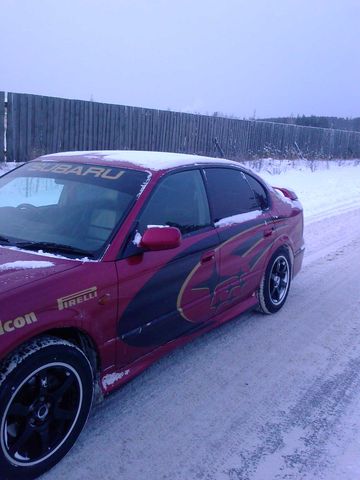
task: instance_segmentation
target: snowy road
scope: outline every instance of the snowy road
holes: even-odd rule
[[[244,480],[301,479],[352,480],[360,478],[360,299],[359,293],[360,239],[360,209],[309,224],[306,230],[307,248],[304,268],[293,284],[287,304],[278,314],[270,317],[254,313],[246,314],[169,355],[97,407],[75,447],[62,462],[43,478],[47,480],[74,479],[173,480]]]
[[[360,185],[359,166],[319,162],[315,171],[310,172],[306,162],[270,161],[260,173],[270,184],[294,188],[305,206],[306,232],[306,255],[303,269],[294,282],[286,306],[277,315],[266,317],[256,313],[249,313],[206,335],[163,359],[122,389],[111,396],[94,410],[83,433],[73,449],[61,463],[44,476],[44,480],[233,480],[358,480],[360,475],[360,290],[358,273],[360,264]]]

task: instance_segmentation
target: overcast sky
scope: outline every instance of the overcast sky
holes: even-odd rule
[[[360,115],[360,0],[0,0],[1,14],[0,43],[0,90],[30,93],[146,107],[205,113],[219,112],[240,117],[263,117],[311,114],[355,117]]]

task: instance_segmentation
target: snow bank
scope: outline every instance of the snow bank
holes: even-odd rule
[[[307,224],[311,222],[360,207],[360,166],[359,161],[278,161],[271,159],[263,162],[263,167],[259,173],[271,186],[285,187],[295,191],[304,208],[304,215]]]
[[[9,162],[7,163],[0,163],[0,176],[4,175],[4,174],[13,169],[16,167],[21,165],[21,163]]]

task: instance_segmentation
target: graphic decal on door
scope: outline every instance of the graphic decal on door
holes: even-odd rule
[[[133,346],[146,347],[156,346],[205,326],[211,318],[239,302],[244,289],[247,275],[253,271],[274,243],[263,237],[262,231],[254,231],[264,223],[257,220],[246,225],[237,225],[226,230],[226,239],[214,249],[219,260],[219,266],[214,261],[203,263],[201,259],[203,253],[213,245],[216,232],[191,246],[158,270],[129,303],[119,321],[118,334],[125,343]]]
[[[204,290],[207,289],[209,294],[209,305],[205,314],[206,318],[210,318],[220,313],[239,301],[240,296],[245,283],[243,277],[250,269],[247,255],[264,241],[263,232],[253,233],[259,226],[259,222],[251,222],[251,226],[241,226],[239,232],[239,226],[234,227],[227,230],[227,234],[228,238],[221,243],[214,251],[219,253],[218,257],[220,265],[213,264],[213,269],[212,274],[205,283],[201,279],[203,266],[200,261],[189,275],[180,291],[177,301],[177,309],[186,321],[197,323],[199,320],[199,314],[194,307],[195,298],[197,294],[204,294]],[[227,262],[223,262],[223,258],[227,258]]]

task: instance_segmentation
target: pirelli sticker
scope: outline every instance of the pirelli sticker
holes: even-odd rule
[[[37,322],[37,318],[34,312],[33,312],[25,314],[26,315],[20,316],[12,320],[4,321],[0,321],[0,336],[4,335],[8,333],[11,333],[28,325],[30,325]]]
[[[70,308],[95,298],[97,297],[97,287],[91,287],[91,288],[70,294],[70,295],[57,299],[58,307],[59,310]]]

